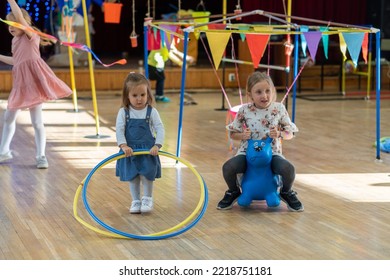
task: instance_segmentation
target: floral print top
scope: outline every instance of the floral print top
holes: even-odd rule
[[[279,126],[280,130],[292,133],[298,132],[298,128],[296,126],[291,120],[285,107],[282,103],[276,102],[272,102],[268,108],[264,109],[259,109],[252,103],[243,104],[238,111],[233,122],[226,127],[229,131],[238,132],[242,132],[247,126],[252,132],[251,138],[255,140],[267,138],[270,128],[273,127]],[[273,139],[272,144],[273,155],[274,154],[282,155],[281,139]],[[236,155],[245,155],[247,148],[247,141],[242,139]]]

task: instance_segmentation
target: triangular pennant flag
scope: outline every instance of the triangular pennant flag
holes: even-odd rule
[[[154,36],[157,38],[158,35],[157,34],[159,30],[158,28],[152,27],[151,27],[153,31]]]
[[[198,40],[200,36],[201,32],[198,30],[194,30],[194,33],[193,31],[195,39]]]
[[[312,31],[310,32],[305,32],[304,35],[306,39],[310,55],[313,60],[315,60],[316,54],[318,47],[318,45],[322,35],[321,32],[317,31]]]
[[[148,29],[148,50],[156,50],[160,49],[161,43],[161,41],[160,32],[157,32],[155,37],[155,35],[154,30],[150,29]]]
[[[358,60],[362,45],[362,44],[364,37],[364,33],[360,32],[354,32],[352,33],[343,33],[343,36],[347,45],[348,50],[355,67],[357,67]]]
[[[239,31],[240,30],[244,30],[245,31],[249,30],[249,26],[247,25],[243,26],[238,26]],[[240,37],[242,41],[245,41],[246,35],[245,37],[245,33],[240,33]]]
[[[178,45],[181,41],[182,40],[178,37],[176,36],[175,35],[174,40],[175,45]],[[184,36],[184,33],[182,29],[178,27],[177,26],[176,33],[177,33]]]
[[[164,24],[160,25],[163,29],[167,30],[167,32],[165,32],[165,44],[169,50],[172,42],[173,36],[172,32],[173,33],[176,32],[177,28],[177,26],[175,25],[162,25]]]
[[[160,40],[161,46],[161,48],[168,48],[166,40],[166,34],[164,30],[160,29],[160,34],[161,42]]]
[[[328,58],[328,53],[329,39],[329,35],[327,34],[322,34],[322,40],[324,52],[324,54],[326,58],[327,60]],[[320,27],[320,31],[323,32],[325,32],[329,30],[329,28],[327,27]]]
[[[366,34],[365,32],[363,41],[362,46],[362,52],[363,60],[364,58],[366,65],[367,63],[368,47],[368,36],[369,36],[367,32]]]
[[[301,46],[304,57],[306,57],[306,52],[307,44],[306,39],[305,37],[303,33],[304,33],[304,32],[308,32],[309,28],[310,27],[306,26],[302,25],[299,30],[303,32],[301,35],[300,33],[301,42]]]
[[[272,32],[274,28],[271,26],[253,26],[253,30],[257,32],[269,33],[273,33]]]
[[[343,61],[346,61],[347,59],[346,53],[347,47],[347,46],[342,33],[339,33],[340,49],[343,55]]]
[[[211,30],[225,30],[226,26],[226,24],[215,23],[212,23],[208,24],[208,29]]]
[[[215,69],[218,70],[218,68],[225,50],[226,46],[231,34],[230,32],[223,32],[219,33],[213,32],[205,32],[208,41],[214,64]]]
[[[269,40],[270,36],[269,34],[246,34],[246,38],[248,47],[251,54],[253,65],[255,69],[259,67],[258,66],[263,55]]]

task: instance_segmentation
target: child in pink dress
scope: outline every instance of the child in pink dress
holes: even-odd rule
[[[9,26],[9,31],[13,37],[12,42],[12,56],[8,56],[0,55],[0,61],[13,66],[12,70],[13,80],[13,87],[8,99],[8,106],[4,116],[4,123],[0,147],[0,163],[13,158],[10,148],[11,141],[15,133],[16,121],[16,117],[20,109],[29,109],[32,123],[35,133],[37,168],[42,169],[48,168],[48,162],[45,155],[46,141],[45,130],[42,119],[42,103],[49,100],[54,100],[72,95],[72,91],[64,82],[60,80],[43,60],[40,55],[39,45],[45,43],[40,40],[39,35],[29,30],[20,29],[13,26]],[[7,20],[17,22],[27,27],[31,28],[31,19],[27,12],[19,7],[14,0],[7,0],[11,8],[11,12],[6,16]]]

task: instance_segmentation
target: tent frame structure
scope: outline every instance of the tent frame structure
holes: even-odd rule
[[[261,10],[254,10],[254,11],[242,13],[205,23],[194,25],[187,22],[181,25],[189,26],[183,29],[184,35],[175,33],[175,35],[184,40],[182,73],[180,93],[180,104],[178,130],[176,156],[180,158],[182,134],[182,124],[184,109],[184,103],[186,76],[188,44],[189,40],[189,33],[194,32],[217,32],[270,34],[271,35],[294,35],[294,47],[293,80],[295,81],[298,75],[299,36],[303,33],[300,29],[300,25],[291,23],[291,19],[300,20],[321,24],[328,26],[329,30],[322,33],[330,35],[348,32],[353,32],[374,33],[376,42],[376,74],[375,78],[376,92],[376,160],[380,161],[380,104],[381,82],[381,67],[380,63],[381,49],[380,30],[372,27],[368,27],[345,24],[292,16],[268,12]],[[246,31],[234,28],[234,24],[227,25],[231,30],[205,30],[204,26],[224,22],[229,22],[237,18],[248,17],[246,16],[258,15],[267,17],[271,20],[285,24],[271,27],[262,31],[256,31],[252,30]],[[149,21],[144,23],[144,60],[145,74],[148,78],[149,74],[147,68],[148,42],[148,38],[147,34],[148,30],[151,26],[161,29],[160,24],[177,24],[179,23],[161,22],[153,23]],[[295,122],[297,88],[295,83],[292,88],[293,92],[292,97],[292,121]],[[319,29],[319,26],[311,26],[310,29]],[[270,27],[270,25],[264,25],[264,27]]]

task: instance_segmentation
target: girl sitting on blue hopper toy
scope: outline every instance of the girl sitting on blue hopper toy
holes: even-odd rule
[[[291,120],[285,107],[282,103],[276,102],[276,91],[272,79],[267,74],[255,71],[248,77],[246,87],[247,93],[252,102],[250,102],[241,106],[235,117],[234,121],[227,127],[233,140],[241,140],[241,142],[236,155],[224,163],[222,170],[224,178],[228,186],[228,188],[223,198],[217,205],[217,209],[222,210],[230,210],[241,194],[236,175],[245,173],[247,165],[246,160],[247,139],[262,139],[268,136],[273,138],[272,145],[273,154],[271,163],[271,167],[274,174],[280,175],[283,185],[280,190],[280,199],[285,202],[290,210],[299,212],[304,210],[303,204],[298,200],[296,192],[292,190],[293,183],[295,179],[295,168],[282,154],[281,139],[288,140],[293,138],[298,129]]]

